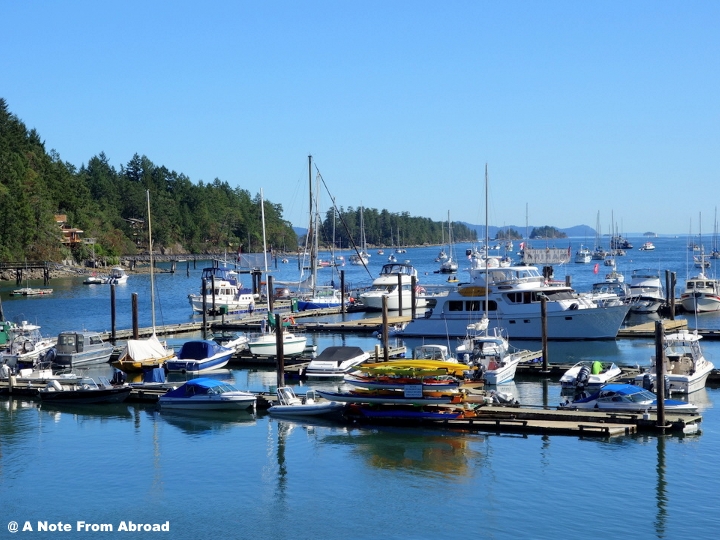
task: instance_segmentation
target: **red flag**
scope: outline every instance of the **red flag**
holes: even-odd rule
[[[594,272],[596,275],[599,271],[599,263],[596,263],[594,267]]]

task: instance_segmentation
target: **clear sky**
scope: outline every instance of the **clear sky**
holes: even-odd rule
[[[101,1],[6,1],[0,2],[0,94],[14,113],[66,161],[79,166],[102,151],[117,169],[138,153],[197,182],[219,179],[283,205],[285,218],[298,226],[307,225],[307,155],[311,153],[339,207],[362,206],[442,220],[484,223],[484,166],[489,164],[490,225],[525,225],[527,216],[530,225],[595,225],[599,212],[602,232],[608,232],[612,215],[623,232],[697,233],[700,214],[703,233],[711,233],[720,196],[720,1],[374,1]]]

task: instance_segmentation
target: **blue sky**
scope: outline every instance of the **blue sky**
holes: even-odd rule
[[[383,209],[436,219],[484,223],[484,166],[490,167],[490,224],[525,226],[526,210],[530,225],[595,225],[599,211],[602,232],[609,231],[611,216],[624,232],[697,233],[701,214],[703,233],[711,233],[720,193],[720,2],[435,1],[287,2],[118,1],[8,1],[0,3],[0,94],[14,113],[66,161],[78,166],[103,151],[117,169],[137,153],[199,182],[217,178],[283,205],[285,217],[298,226],[307,225],[307,155],[311,153],[339,206]]]

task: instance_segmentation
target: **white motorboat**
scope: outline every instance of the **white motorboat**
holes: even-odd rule
[[[669,393],[678,393],[687,394],[705,388],[707,378],[714,367],[713,363],[706,359],[698,341],[703,337],[696,332],[684,330],[664,335],[663,346],[665,362],[664,367],[664,372],[666,383]],[[655,386],[657,357],[653,357],[653,364],[651,368],[644,372],[637,375],[634,383],[648,387]]]
[[[648,241],[648,242],[643,243],[643,244],[639,249],[639,250],[644,251],[648,251],[655,250],[655,247],[653,243]]]
[[[178,388],[170,391],[159,397],[158,404],[161,411],[170,409],[201,410],[242,410],[256,407],[256,396],[249,392],[241,391],[229,384],[212,378],[202,377],[188,381]]]
[[[635,313],[655,313],[665,301],[665,297],[664,290],[660,276],[659,271],[651,269],[637,269],[632,271],[631,280],[629,284],[631,297],[630,310]]]
[[[202,313],[204,308],[207,312],[218,312],[227,314],[253,312],[255,305],[255,296],[251,289],[243,288],[238,278],[237,272],[226,268],[215,267],[202,269],[201,293],[187,295],[194,312]],[[205,294],[201,294],[204,288]]]
[[[575,252],[575,260],[574,258],[575,263],[582,263],[580,264],[590,263],[592,259],[592,253],[588,247],[581,245],[579,249]]]
[[[318,400],[314,390],[308,390],[304,398],[297,396],[291,387],[279,387],[277,390],[277,404],[268,408],[268,413],[275,416],[292,417],[323,416],[337,414],[341,413],[345,408],[345,404],[333,401],[325,400]]]
[[[218,334],[213,334],[212,339],[219,344],[226,348],[231,349],[238,353],[248,349],[249,339],[244,333],[220,333]]]
[[[600,306],[620,305],[629,303],[631,298],[630,289],[628,285],[621,281],[606,280],[602,282],[594,283],[591,290],[587,295],[593,302]]]
[[[457,358],[453,356],[449,350],[448,346],[440,344],[422,344],[424,345],[416,346],[413,350],[413,359],[418,360],[430,360],[446,362],[458,362]]]
[[[6,363],[12,367],[23,368],[32,367],[42,354],[43,356],[54,347],[57,339],[53,338],[43,337],[40,332],[40,326],[28,323],[28,321],[22,321],[20,324],[8,323],[7,332],[9,340],[10,339],[8,347],[0,353],[0,364]]]
[[[547,334],[549,339],[578,340],[614,339],[629,309],[629,305],[599,306],[589,298],[577,294],[570,286],[550,284],[536,266],[511,266],[496,268],[472,268],[470,271],[472,282],[462,283],[442,297],[437,298],[436,307],[424,317],[412,320],[401,333],[406,336],[431,337],[465,337],[467,321],[478,319],[484,310],[486,286],[488,290],[487,309],[491,328],[497,326],[510,329],[514,339],[540,339],[542,334],[541,299],[546,298],[547,314]]]
[[[636,412],[640,413],[657,411],[657,395],[637,385],[610,383],[600,388],[597,392],[591,393],[582,392],[571,401],[567,400],[559,405],[559,409],[578,410],[589,409],[603,411],[615,411]],[[666,412],[695,414],[697,410],[697,405],[678,400],[664,399],[664,408]]]
[[[112,267],[109,275],[105,283],[110,284],[123,284],[127,283],[128,275],[122,267],[116,266],[117,267]]]
[[[417,271],[412,265],[403,263],[389,263],[383,265],[379,275],[373,282],[371,288],[359,295],[360,302],[369,310],[380,311],[383,307],[383,298],[386,298],[387,310],[399,310],[401,300],[403,308],[411,309],[413,277],[417,287]],[[427,304],[426,298],[416,296],[415,303],[416,309],[424,309]]]
[[[720,280],[708,277],[701,271],[697,276],[687,279],[685,289],[681,295],[680,300],[684,309],[689,312],[709,312],[720,311]]]
[[[518,365],[526,356],[528,351],[520,350],[511,350],[507,338],[503,335],[499,328],[495,327],[491,335],[487,330],[483,333],[466,337],[462,344],[456,348],[456,355],[472,368],[477,367],[473,379],[484,379],[488,384],[495,385],[506,383],[513,381]]]
[[[613,362],[587,361],[582,361],[577,363],[569,369],[561,376],[560,380],[562,388],[597,388],[616,379],[622,374],[622,370]]]
[[[304,375],[310,378],[341,378],[345,375],[357,369],[358,366],[369,359],[370,355],[359,347],[353,346],[330,346],[323,350],[317,357],[312,359],[306,367],[304,371]]]
[[[255,356],[274,357],[278,356],[277,347],[277,337],[274,331],[273,332],[265,333],[250,337],[248,345],[251,354]],[[307,336],[284,331],[282,335],[283,341],[283,356],[297,356],[303,353],[307,344]]]
[[[196,374],[225,367],[235,352],[233,349],[226,348],[211,340],[190,340],[183,343],[181,348],[176,357],[168,359],[165,364],[168,372],[178,372]]]

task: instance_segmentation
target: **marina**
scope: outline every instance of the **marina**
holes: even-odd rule
[[[224,497],[234,501],[225,507],[244,515],[251,510],[253,534],[272,534],[278,520],[332,536],[332,525],[313,520],[305,505],[318,504],[328,496],[341,496],[333,479],[342,473],[344,487],[365,496],[371,507],[399,505],[413,521],[422,517],[413,503],[425,490],[452,487],[460,501],[476,500],[481,492],[506,492],[532,511],[540,512],[545,498],[570,508],[581,482],[569,478],[585,478],[589,462],[619,463],[638,472],[636,491],[643,499],[637,519],[660,522],[669,536],[684,529],[682,521],[659,512],[657,502],[671,495],[676,511],[694,513],[687,501],[698,490],[711,489],[712,481],[704,479],[705,457],[718,442],[718,380],[711,374],[705,387],[683,398],[699,407],[696,414],[667,414],[661,431],[655,413],[603,412],[559,409],[560,404],[573,397],[563,390],[559,377],[579,361],[616,362],[628,379],[653,364],[655,317],[630,315],[615,340],[551,341],[547,344],[549,365],[544,370],[539,340],[510,340],[513,345],[536,354],[518,365],[515,378],[510,384],[467,386],[467,407],[475,416],[462,418],[452,402],[448,413],[405,411],[400,404],[393,414],[369,405],[355,409],[342,421],[321,415],[268,414],[268,409],[278,404],[276,360],[239,351],[221,368],[202,375],[251,393],[256,398],[256,410],[222,411],[162,410],[157,403],[168,387],[134,386],[124,403],[93,405],[50,404],[31,396],[34,382],[14,387],[14,397],[0,397],[0,427],[4,472],[0,484],[21,498],[29,497],[29,475],[49,477],[50,485],[83,492],[78,477],[86,473],[109,480],[105,446],[111,440],[124,485],[115,494],[84,500],[82,511],[61,505],[44,518],[38,510],[29,513],[13,498],[2,511],[36,519],[80,520],[88,511],[109,521],[122,519],[121,501],[134,497],[153,502],[153,509],[138,512],[145,521],[169,521],[174,536],[189,537],[177,529],[190,527],[191,518],[173,504],[174,494],[191,489],[188,498],[200,512],[219,520],[221,531],[230,537],[249,524],[246,517],[224,522],[209,501]],[[341,380],[307,379],[301,373],[314,356],[331,346],[355,346],[369,353],[373,361],[383,363],[382,315],[357,311],[342,314],[339,309],[294,312],[291,300],[277,302],[275,311],[294,315],[292,330],[307,337],[307,353],[285,361],[285,381],[299,398],[314,392],[347,392],[349,387]],[[8,296],[12,283],[1,291],[5,316],[37,323],[43,335],[56,336],[75,327],[98,332],[103,341],[111,340],[110,287],[89,287],[79,277],[53,279],[54,294],[41,301]],[[155,276],[158,298],[156,333],[178,352],[186,341],[203,339],[203,315],[192,312],[186,296],[197,292],[202,261],[188,273],[157,272]],[[115,352],[133,335],[132,294],[139,298],[137,333],[145,338],[153,334],[148,305],[149,276],[130,272],[128,283],[116,289]],[[720,318],[711,313],[696,318],[680,312],[674,321],[664,320],[665,332],[702,328],[704,354],[711,359],[720,351]],[[207,334],[256,334],[267,324],[267,312],[206,315]],[[400,358],[422,345],[443,344],[453,353],[462,339],[403,337],[393,332],[389,337],[388,357]],[[527,537],[527,528],[511,526],[512,513],[484,494],[486,529]],[[433,274],[437,247],[406,249],[425,284],[447,285],[446,277]],[[188,462],[202,463],[204,475],[222,474],[232,485],[209,487],[185,474]],[[568,265],[574,290],[590,290],[594,276],[588,264],[586,274]],[[361,267],[344,267],[353,289],[371,285],[374,275],[363,276]],[[402,538],[402,527],[368,525],[368,534]],[[543,519],[541,539],[564,534],[568,528]],[[166,384],[178,388],[192,378],[189,374],[169,373]],[[403,326],[412,314],[388,312],[388,326]],[[59,473],[42,457],[49,451],[67,464]],[[463,514],[453,505],[441,503],[440,507],[449,518],[461,520]],[[110,364],[85,368],[84,373],[110,375]],[[599,478],[599,503],[610,502],[601,492],[612,484]],[[661,252],[671,240],[655,238],[656,250],[642,255]],[[28,471],[19,468],[19,455],[34,462]],[[512,403],[492,403],[492,395],[511,396]],[[70,457],[82,449],[86,462],[80,466]],[[210,462],[207,457],[221,452],[229,457]],[[558,487],[546,487],[549,476]],[[671,270],[680,272],[680,259]],[[459,282],[466,281],[460,267]]]

